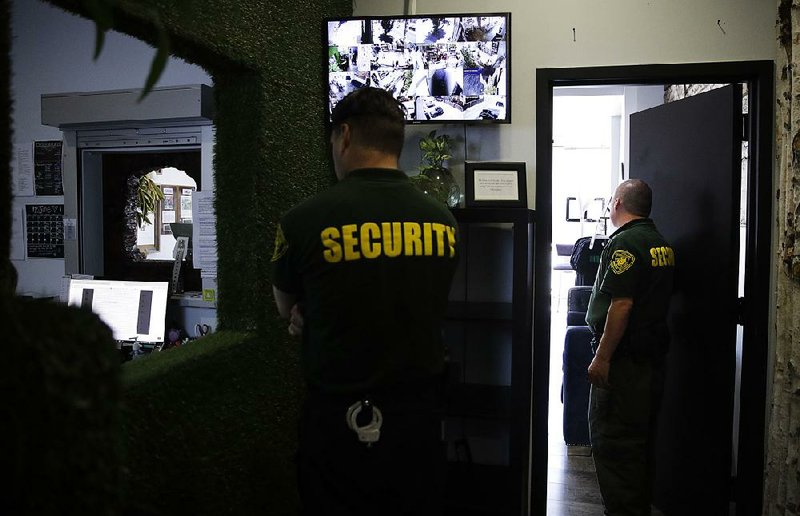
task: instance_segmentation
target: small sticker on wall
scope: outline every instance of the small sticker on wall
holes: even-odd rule
[[[73,218],[66,218],[63,220],[64,228],[64,241],[75,241],[77,238],[77,220]]]
[[[216,300],[216,290],[214,289],[203,289],[202,292],[202,297],[203,301],[208,302],[215,302]]]

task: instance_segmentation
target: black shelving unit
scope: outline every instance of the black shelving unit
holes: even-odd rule
[[[448,452],[447,515],[527,515],[529,494],[532,367],[532,312],[534,211],[521,208],[468,208],[452,210],[459,224],[459,266],[454,281],[444,327],[445,342],[448,348],[448,382],[444,423],[444,434]]]

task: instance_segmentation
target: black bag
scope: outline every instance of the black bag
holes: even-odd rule
[[[594,283],[600,263],[600,259],[602,251],[608,240],[605,238],[596,238],[593,246],[590,248],[592,237],[581,237],[575,243],[570,259],[570,263],[572,267],[576,272],[576,286],[590,286]]]

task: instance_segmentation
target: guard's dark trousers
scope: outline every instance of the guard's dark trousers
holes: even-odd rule
[[[654,463],[653,452],[657,415],[663,390],[664,374],[663,362],[648,358],[638,359],[629,355],[614,357],[611,364],[608,389],[591,386],[589,413],[590,437],[598,482],[607,514],[611,516],[649,516]]]
[[[441,516],[446,461],[441,436],[441,420],[433,393],[398,397],[374,396],[374,405],[381,410],[383,421],[379,441],[370,447],[360,442],[356,434],[346,424],[347,407],[359,397],[343,398],[311,395],[305,405],[300,424],[298,460],[299,487],[304,516],[347,516],[376,515]]]

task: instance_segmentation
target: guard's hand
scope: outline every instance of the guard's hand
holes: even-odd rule
[[[610,366],[610,361],[606,360],[595,355],[588,368],[588,372],[589,382],[593,385],[602,388],[607,388],[610,386],[608,381]]]
[[[291,309],[290,314],[290,324],[288,328],[288,333],[292,336],[301,338],[304,324],[304,317],[302,311],[302,307],[298,304],[294,304]]]

